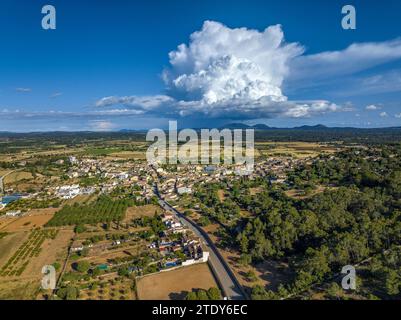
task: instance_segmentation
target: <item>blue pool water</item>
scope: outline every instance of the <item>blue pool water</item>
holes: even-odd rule
[[[1,199],[1,203],[6,204],[6,205],[21,198],[21,195],[16,194],[14,195],[5,196]]]

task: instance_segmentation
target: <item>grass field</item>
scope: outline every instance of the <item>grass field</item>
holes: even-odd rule
[[[0,230],[3,232],[27,231],[33,228],[41,227],[47,223],[53,216],[57,209],[50,208],[48,209],[38,209],[32,210],[24,216],[17,218],[5,219],[5,223],[8,219],[11,221],[7,224],[0,226]]]
[[[21,244],[27,239],[28,235],[28,233],[24,232],[20,232],[18,233],[11,233],[1,239],[0,240],[0,267],[5,264],[8,258],[11,257],[12,253],[16,251]]]
[[[159,206],[153,205],[145,205],[143,206],[129,207],[126,212],[126,216],[124,220],[124,222],[129,222],[134,219],[147,216],[148,217],[153,217],[155,213],[156,212],[161,214],[162,210]]]
[[[138,280],[137,284],[138,298],[141,300],[179,300],[184,299],[187,293],[197,289],[204,289],[206,290],[212,287],[218,287],[207,264],[204,263],[187,267],[183,267],[172,271],[168,271],[144,277]]]
[[[131,159],[143,160],[146,159],[146,153],[141,151],[123,151],[119,152],[114,152],[109,154],[107,158],[110,158],[114,160],[118,160],[122,159],[126,160]]]
[[[10,174],[4,179],[4,183],[7,185],[8,184],[12,184],[22,180],[29,180],[33,178],[32,174],[30,172],[22,171],[17,171]]]
[[[72,229],[55,230],[41,229],[37,229],[33,232],[21,231],[10,233],[5,237],[0,240],[0,266],[1,270],[0,281],[0,299],[15,299],[19,300],[26,299],[33,299],[37,298],[38,291],[42,277],[42,266],[52,264],[57,261],[62,265],[67,253],[67,247],[73,235]]]
[[[323,153],[329,154],[337,151],[336,148],[326,144],[322,144],[309,142],[260,142],[255,144],[255,148],[259,151],[259,154],[267,157],[274,156],[291,156],[297,158],[315,157]]]

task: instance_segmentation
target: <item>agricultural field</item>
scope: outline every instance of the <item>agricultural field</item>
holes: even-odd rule
[[[114,152],[109,154],[106,158],[106,159],[115,160],[127,160],[131,159],[136,160],[145,160],[146,158],[146,153],[142,151],[121,151],[119,152]]]
[[[0,226],[0,230],[5,232],[9,232],[26,231],[33,229],[31,228],[36,228],[44,226],[54,215],[57,209],[50,208],[48,209],[36,209],[29,211],[29,213],[21,217],[17,218],[9,218],[2,220],[5,222],[9,221],[8,223]]]
[[[50,229],[46,230],[34,229],[30,234],[28,238],[18,249],[8,261],[1,267],[0,272],[0,276],[4,277],[17,276],[21,276],[33,257],[38,257],[41,251],[41,247],[43,243],[46,239],[54,239],[57,235],[58,231],[54,229]]]
[[[321,154],[329,154],[337,152],[338,148],[331,146],[332,145],[310,142],[259,142],[255,144],[255,148],[258,150],[259,154],[267,157],[280,156],[290,156],[296,158],[300,158],[315,157]]]
[[[124,219],[126,211],[130,203],[125,200],[118,200],[114,201],[106,197],[100,197],[94,204],[86,205],[80,205],[77,203],[72,206],[67,205],[57,212],[51,220],[47,224],[47,226],[60,226],[67,225],[90,224],[94,224],[104,222],[120,221]]]
[[[30,172],[22,171],[16,171],[6,176],[6,178],[4,178],[4,184],[14,184],[17,182],[24,180],[29,180],[33,178],[32,174]]]
[[[202,289],[206,290],[212,287],[218,287],[208,266],[205,262],[201,264],[194,265],[187,267],[179,268],[174,270],[151,275],[140,278],[137,282],[137,286],[138,298],[141,300],[179,300],[185,298],[188,293],[198,289]]]
[[[28,232],[8,233],[1,231],[2,236],[0,240],[0,268],[6,262],[8,257],[10,257],[27,238],[28,236]]]
[[[143,217],[152,217],[156,214],[155,213],[159,214],[163,211],[162,210],[159,206],[153,205],[146,205],[142,206],[139,206],[129,207],[126,212],[126,216],[125,217],[124,222],[128,223],[135,219]]]
[[[79,296],[79,300],[136,300],[135,287],[135,282],[129,279],[116,277],[117,278],[110,279],[106,281],[102,281],[96,282],[90,285],[88,289],[81,290]]]
[[[36,299],[39,291],[40,281],[38,280],[29,280],[29,279],[21,281],[17,281],[14,279],[1,279],[0,284],[0,300],[32,300]]]

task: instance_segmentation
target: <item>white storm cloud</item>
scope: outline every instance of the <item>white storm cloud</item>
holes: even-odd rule
[[[198,100],[207,104],[222,102],[233,99],[244,99],[255,100],[265,97],[270,97],[272,101],[285,101],[286,99],[281,90],[282,81],[288,74],[288,62],[295,57],[301,55],[304,51],[303,47],[296,43],[285,43],[283,32],[280,25],[271,26],[261,32],[244,28],[231,29],[220,23],[212,21],[206,21],[201,30],[191,34],[189,45],[183,44],[179,45],[177,49],[169,53],[171,68],[164,71],[164,79],[173,96],[182,93],[189,99]]]

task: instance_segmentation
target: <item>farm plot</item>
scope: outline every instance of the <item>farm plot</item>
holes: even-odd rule
[[[135,291],[135,281],[128,279],[122,279],[114,278],[116,279],[111,279],[105,282],[95,283],[91,284],[87,290],[81,290],[79,297],[80,300],[136,300]]]
[[[31,210],[28,214],[13,220],[10,219],[10,222],[2,228],[0,227],[1,231],[6,232],[12,232],[25,231],[40,227],[46,224],[53,216],[56,209],[50,208],[52,209],[41,209]]]
[[[73,225],[84,224],[109,223],[115,221],[120,221],[124,219],[126,211],[130,203],[126,200],[118,200],[114,201],[107,197],[101,196],[94,204],[88,205],[82,205],[76,204],[72,206],[67,205],[57,212],[51,220],[47,224],[47,226],[56,226]]]
[[[187,267],[183,267],[172,271],[163,272],[156,274],[143,277],[137,282],[138,298],[141,300],[177,300],[184,299],[187,293],[199,289],[207,290],[212,287],[218,287],[208,266],[206,263],[199,264]]]
[[[6,263],[0,270],[0,276],[20,276],[24,271],[32,258],[39,256],[43,242],[47,239],[53,239],[57,236],[58,231],[54,229],[50,229],[46,230],[34,229],[31,233],[28,238],[18,249],[14,254]]]
[[[153,205],[146,205],[142,206],[130,207],[127,210],[126,215],[126,219],[125,217],[124,222],[129,222],[134,219],[144,217],[152,217],[156,214],[155,213],[159,214],[163,211],[162,210],[159,206]]]
[[[4,179],[4,183],[7,184],[12,184],[22,180],[29,180],[33,178],[32,174],[30,172],[22,171],[17,171],[10,174]]]

